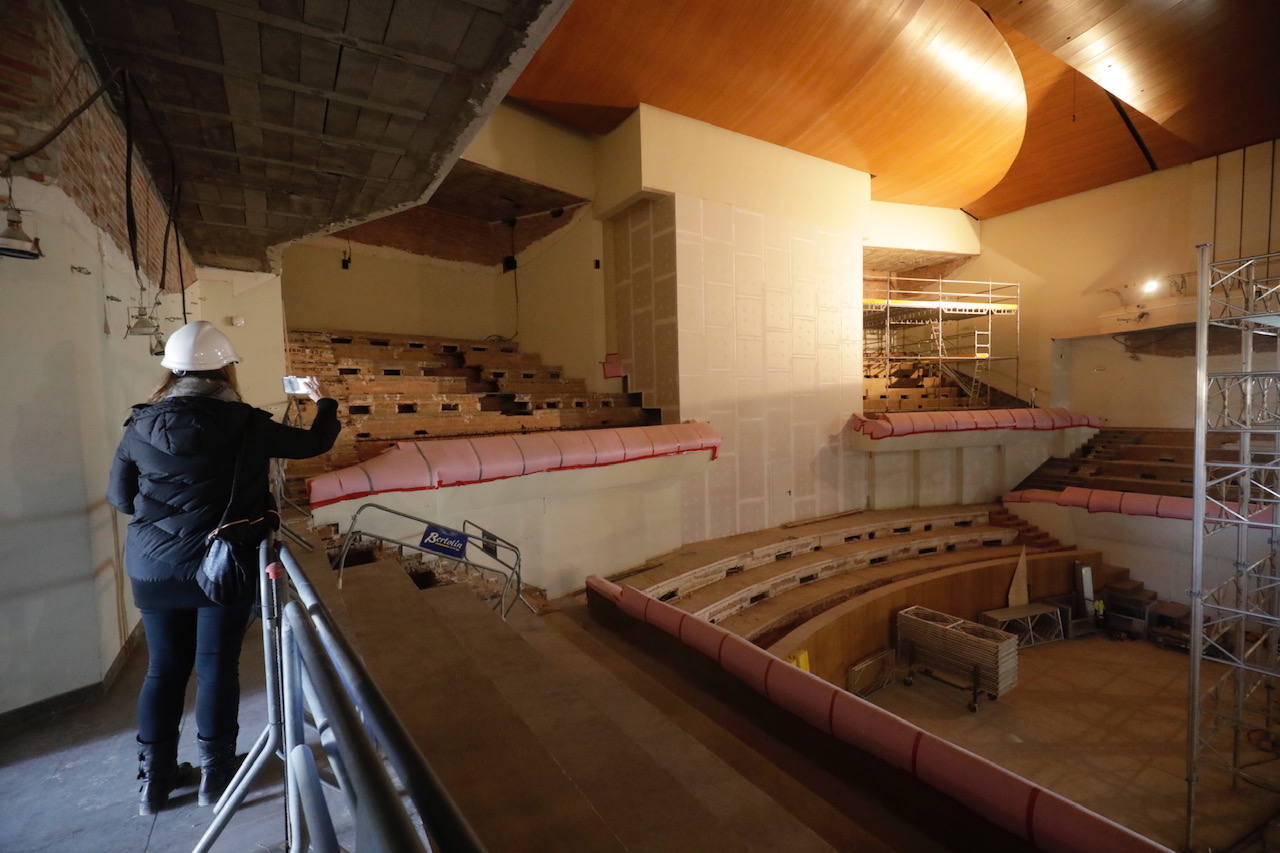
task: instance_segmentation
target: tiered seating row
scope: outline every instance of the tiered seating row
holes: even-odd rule
[[[361,463],[400,441],[524,432],[638,426],[654,420],[631,395],[588,391],[584,379],[565,377],[561,367],[542,364],[538,354],[520,352],[513,341],[475,341],[419,335],[323,330],[290,330],[288,350],[291,373],[320,377],[328,395],[339,401],[339,416],[345,426],[332,452],[316,459],[290,463],[290,480]],[[299,403],[303,419],[309,418],[309,402]]]
[[[1017,558],[1022,549],[1021,545],[986,546],[952,551],[872,565],[833,575],[783,591],[732,615],[714,621],[731,632],[766,648],[778,637],[824,612],[849,600],[881,587],[980,560]]]
[[[592,606],[611,606],[672,636],[707,657],[766,698],[826,734],[869,753],[956,800],[994,824],[1046,850],[1078,853],[1156,851],[1166,848],[974,754],[927,733],[912,724],[802,670],[711,623],[681,611],[630,586],[621,587],[593,575],[586,580]]]
[[[625,575],[629,583],[664,601],[681,597],[743,571],[839,545],[907,534],[987,525],[990,512],[998,508],[993,504],[866,512],[798,526],[783,534],[776,528],[694,543]]]
[[[864,376],[863,398],[865,411],[915,411],[958,408],[966,405],[967,396],[961,388],[946,378],[929,373],[937,368],[928,364],[888,362],[869,354],[863,359],[870,371]]]
[[[774,561],[727,577],[672,603],[680,609],[717,623],[760,602],[802,585],[855,570],[929,554],[963,551],[1009,544],[1017,537],[1017,531],[1009,528],[976,526],[958,528],[954,527],[888,536],[868,541],[857,541]]]
[[[722,440],[710,424],[692,422],[679,425],[501,435],[448,440],[399,442],[380,455],[350,467],[321,474],[308,480],[309,503],[314,507],[384,492],[424,490],[489,481],[541,472],[592,467],[689,452],[710,451],[713,459]]]

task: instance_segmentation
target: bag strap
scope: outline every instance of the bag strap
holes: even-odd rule
[[[233,477],[228,502],[223,512],[218,525],[210,536],[214,535],[227,525],[227,520],[237,495],[239,478],[252,421],[250,420],[243,432],[233,471]]]

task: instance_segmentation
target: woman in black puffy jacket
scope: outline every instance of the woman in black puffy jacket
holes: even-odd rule
[[[215,803],[234,772],[239,700],[238,658],[257,593],[254,583],[243,600],[214,604],[194,580],[210,535],[231,503],[228,520],[254,523],[264,534],[279,522],[267,483],[269,458],[307,458],[329,451],[340,430],[334,400],[323,397],[315,380],[309,380],[308,394],[318,405],[310,430],[293,428],[273,421],[270,414],[240,401],[233,365],[239,360],[227,338],[206,321],[195,321],[172,333],[161,364],[172,371],[147,403],[134,407],[115,457],[106,497],[117,510],[132,516],[127,535],[126,565],[147,638],[149,665],[138,701],[140,815],[160,809],[179,780],[177,745],[186,687],[194,664],[197,676],[197,740],[201,769],[199,805]],[[235,496],[230,495],[237,458],[241,459]]]

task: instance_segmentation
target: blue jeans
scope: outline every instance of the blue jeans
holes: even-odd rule
[[[190,609],[141,609],[149,654],[148,669],[138,699],[139,740],[150,744],[178,737],[186,689],[193,665],[197,676],[196,722],[199,737],[211,740],[234,734],[238,728],[239,692],[239,659],[244,638],[253,608],[252,603],[231,607],[213,606]]]

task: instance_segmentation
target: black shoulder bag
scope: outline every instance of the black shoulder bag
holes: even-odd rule
[[[246,427],[236,459],[229,499],[218,526],[207,536],[206,549],[196,576],[197,583],[212,602],[219,605],[230,605],[253,599],[258,559],[258,547],[263,536],[258,524],[263,519],[251,520],[245,519],[227,522],[237,496],[239,479],[250,429]]]

